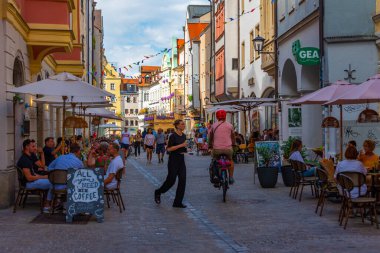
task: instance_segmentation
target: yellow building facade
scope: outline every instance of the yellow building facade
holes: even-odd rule
[[[104,60],[103,64],[104,72],[103,85],[103,89],[113,94],[115,99],[111,101],[114,107],[107,109],[115,113],[115,115],[121,117],[121,104],[122,102],[120,93],[121,79],[120,75],[119,74],[116,69],[110,63],[105,60]],[[111,123],[116,125],[120,127],[122,127],[122,122],[120,121],[115,120],[111,120],[107,123]]]
[[[263,47],[263,51],[274,52],[275,50],[275,10],[275,5],[270,1],[264,0],[260,0],[260,25],[259,29],[260,35],[266,39]],[[262,64],[261,66],[264,71],[268,73],[268,75],[273,76],[275,75],[275,64],[273,56],[269,54],[262,54]]]

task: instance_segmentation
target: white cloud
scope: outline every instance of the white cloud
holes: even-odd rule
[[[174,0],[100,0],[97,4],[97,8],[102,10],[104,25],[104,42],[108,61],[117,63],[118,67],[129,66],[131,63],[143,60],[145,55],[151,55],[171,46],[171,37],[176,36],[183,37],[182,27],[185,23],[186,13],[186,9],[189,4],[209,4],[209,0],[192,0],[188,1]],[[144,64],[157,65],[161,65],[161,56],[145,61]],[[132,71],[127,73],[127,75],[138,73],[138,68],[135,64]]]

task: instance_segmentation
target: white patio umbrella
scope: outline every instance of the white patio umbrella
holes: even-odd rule
[[[65,117],[65,108],[67,99],[73,97],[82,97],[103,98],[103,99],[107,96],[113,96],[113,94],[93,86],[88,83],[84,82],[79,78],[67,72],[64,72],[59,74],[40,81],[28,84],[8,90],[8,92],[26,94],[37,95],[60,96],[63,102],[63,120]],[[62,134],[63,142],[64,144],[64,119],[62,123]]]
[[[110,101],[104,98],[100,97],[95,97],[77,96],[70,96],[66,101],[66,103],[85,104],[102,104],[102,103],[106,104],[110,102]],[[46,104],[58,104],[63,103],[62,96],[45,96],[41,98],[34,99],[35,102],[45,103]]]

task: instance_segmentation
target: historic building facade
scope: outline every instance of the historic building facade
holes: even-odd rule
[[[86,62],[83,56],[83,52],[86,45],[83,39],[87,24],[83,22],[88,14],[85,10],[84,1],[76,0],[57,1],[17,0],[5,0],[0,2],[0,82],[2,86],[0,94],[0,115],[2,119],[0,126],[0,135],[4,141],[0,146],[0,158],[3,162],[0,168],[0,207],[6,207],[13,203],[14,197],[16,177],[15,165],[22,152],[22,143],[25,138],[37,139],[38,145],[43,146],[43,140],[48,136],[59,137],[61,132],[62,110],[45,105],[38,105],[32,100],[36,97],[28,95],[18,95],[7,93],[8,89],[43,79],[63,71],[70,72],[82,78],[86,72]]]

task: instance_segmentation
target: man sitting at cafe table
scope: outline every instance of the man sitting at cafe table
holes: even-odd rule
[[[55,160],[57,157],[57,153],[61,150],[62,146],[62,141],[56,148],[55,145],[54,138],[52,137],[47,137],[45,140],[45,145],[43,149],[44,154],[45,158],[45,162],[46,166],[49,166],[51,162]]]
[[[65,155],[60,156],[51,163],[48,168],[49,171],[60,170],[67,170],[70,168],[79,169],[84,167],[83,162],[78,158],[81,157],[81,150],[80,146],[76,143],[72,143],[70,146],[70,153]],[[66,189],[66,185],[55,185],[50,187],[47,198],[48,201],[52,201],[53,197],[52,191],[54,186],[55,191],[56,190],[62,190]],[[60,206],[60,203],[58,203],[58,206]]]
[[[44,159],[43,152],[41,148],[37,148],[36,144],[34,140],[26,139],[23,143],[23,153],[18,162],[17,161],[17,166],[22,170],[23,174],[23,182],[27,189],[33,189],[46,190],[50,189],[51,185],[44,169],[45,164],[44,163]],[[46,202],[44,207],[48,208],[50,203]],[[40,159],[36,157],[37,150],[40,155]]]
[[[123,161],[119,154],[119,152],[120,146],[115,143],[111,143],[108,148],[108,152],[111,157],[113,157],[113,158],[109,165],[105,176],[104,183],[106,189],[115,189],[117,186],[116,174],[120,169],[124,169],[124,166]]]

